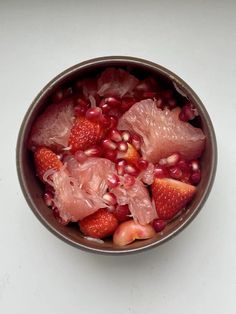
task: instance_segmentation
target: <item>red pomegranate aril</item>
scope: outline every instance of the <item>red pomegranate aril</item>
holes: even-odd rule
[[[111,107],[119,107],[121,104],[121,100],[118,99],[114,97],[107,97],[109,98],[105,98],[105,103],[106,103]]]
[[[136,103],[136,99],[134,98],[124,97],[122,100],[121,106],[120,107],[123,112],[128,110]]]
[[[138,176],[139,172],[139,170],[134,166],[129,164],[125,166],[125,173],[128,174],[132,175],[133,176]]]
[[[175,153],[171,155],[166,158],[167,165],[170,166],[174,166],[179,162],[180,158],[180,154],[176,153]]]
[[[190,162],[190,166],[193,172],[196,172],[200,170],[200,165],[198,160],[193,160]]]
[[[112,189],[113,188],[117,187],[118,186],[120,181],[118,176],[115,174],[111,174],[109,175],[108,175],[107,179],[108,187]]]
[[[190,170],[190,167],[186,161],[182,159],[183,160],[180,160],[177,164],[178,167],[184,172],[190,172],[191,168]]]
[[[100,147],[98,146],[94,146],[84,151],[84,154],[89,157],[100,157],[102,155],[102,151]]]
[[[117,144],[111,140],[109,139],[105,139],[102,141],[102,145],[104,149],[109,150],[116,150],[117,148]]]
[[[105,99],[102,99],[99,105],[99,106],[102,110],[103,113],[108,113],[110,111],[110,107],[105,101]]]
[[[122,141],[117,144],[118,146],[118,150],[122,152],[126,152],[128,150],[128,146],[127,142],[123,141]]]
[[[190,177],[190,179],[189,179],[191,184],[196,185],[201,181],[201,173],[199,170],[198,172],[194,172]]]
[[[103,156],[103,157],[108,159],[114,162],[116,162],[117,158],[117,150],[108,150],[110,151],[106,151]]]
[[[141,170],[146,170],[148,166],[148,161],[142,158],[140,158],[137,162],[137,167]]]
[[[113,212],[114,216],[115,215],[119,222],[123,222],[126,221],[130,219],[129,215],[131,214],[129,209],[128,205],[118,205]]]
[[[114,116],[110,116],[110,128],[112,129],[117,127],[118,122],[118,118]]]
[[[170,109],[174,109],[177,105],[176,101],[174,100],[176,99],[170,99],[169,101],[168,99],[168,104]]]
[[[162,231],[166,226],[167,225],[166,221],[165,221],[161,219],[154,219],[152,223],[153,228],[154,228],[157,233]]]
[[[109,133],[109,138],[113,141],[118,142],[122,141],[122,137],[120,131],[119,131],[116,129],[112,129]]]
[[[191,120],[195,118],[196,114],[196,110],[189,104],[188,104],[184,106],[183,107],[179,115],[180,120],[185,121],[185,122]]]
[[[58,90],[54,93],[52,97],[53,101],[57,103],[63,100],[64,96],[63,90],[60,89]]]
[[[53,202],[53,194],[49,191],[47,192],[45,192],[44,197],[43,196],[45,204],[49,207],[52,207],[54,203]]]
[[[88,109],[85,115],[87,119],[92,120],[96,120],[100,117],[101,113],[101,108],[95,107],[96,108],[92,108]]]
[[[103,114],[101,114],[101,116],[99,118],[100,123],[106,128],[109,128],[111,123],[110,120],[111,119],[107,116]]]
[[[77,117],[80,116],[84,116],[86,113],[87,109],[83,107],[75,106],[77,107],[74,107],[75,116]]]
[[[163,178],[167,177],[166,171],[162,168],[157,166],[154,168],[154,174],[155,178]]]
[[[157,107],[158,108],[162,109],[164,104],[163,100],[161,99],[163,98],[158,98],[155,103]]]
[[[149,91],[147,91],[143,93],[143,97],[146,98],[153,98],[157,96],[157,93],[155,92]]]
[[[183,173],[181,169],[179,167],[173,166],[174,167],[170,167],[169,170],[168,168],[170,176],[174,179],[180,179],[182,177]]]
[[[131,137],[131,141],[132,145],[137,149],[135,150],[140,150],[141,146],[141,137],[137,134],[133,134]]]
[[[123,140],[126,142],[129,142],[131,138],[131,135],[129,131],[122,131],[121,135]]]
[[[118,161],[117,162],[115,166],[117,171],[117,173],[118,175],[123,176],[125,172],[125,167],[127,164],[125,160],[120,160]]]
[[[124,177],[124,186],[125,188],[129,188],[134,185],[136,179],[135,178],[135,177],[129,174],[125,174]]]
[[[102,198],[103,198],[103,199],[107,205],[113,205],[117,204],[117,200],[115,195],[113,193],[109,192],[108,192],[104,194]]]
[[[77,151],[74,156],[75,156],[75,159],[79,162],[83,163],[87,158],[87,154],[86,156],[85,152],[81,151]]]

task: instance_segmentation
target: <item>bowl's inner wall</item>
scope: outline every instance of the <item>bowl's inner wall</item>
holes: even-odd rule
[[[75,245],[79,245],[104,251],[114,251],[131,250],[143,247],[152,243],[159,242],[173,235],[174,232],[179,229],[198,212],[200,204],[206,196],[206,193],[209,188],[209,179],[212,175],[213,155],[213,136],[210,123],[206,116],[206,111],[191,93],[185,86],[180,86],[185,94],[197,108],[202,118],[198,121],[198,126],[202,128],[206,136],[206,146],[201,165],[203,170],[201,183],[199,184],[197,193],[192,203],[188,206],[186,211],[177,218],[161,233],[157,234],[154,238],[143,241],[137,241],[123,248],[117,247],[109,239],[103,244],[89,241],[81,237],[79,230],[76,226],[61,226],[55,219],[50,208],[46,206],[42,198],[43,192],[43,186],[35,176],[32,154],[27,150],[27,143],[30,131],[33,123],[38,114],[41,113],[50,102],[50,97],[57,88],[63,86],[68,86],[77,79],[95,75],[108,66],[116,66],[125,68],[135,74],[138,78],[142,78],[151,74],[164,84],[167,87],[173,87],[172,83],[175,77],[168,77],[163,71],[146,64],[134,64],[130,61],[113,61],[109,60],[101,65],[93,64],[89,64],[82,67],[75,68],[62,76],[57,78],[42,90],[29,109],[23,122],[18,143],[18,170],[23,191],[30,206],[41,221],[57,235],[68,240]],[[184,103],[184,97],[177,95],[179,103]],[[176,79],[175,84],[179,84]]]

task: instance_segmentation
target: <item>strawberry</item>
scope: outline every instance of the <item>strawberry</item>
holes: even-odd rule
[[[140,157],[138,152],[132,144],[128,143],[127,142],[128,146],[128,150],[125,152],[119,152],[117,157],[120,159],[124,159],[126,162],[131,163],[134,165],[136,165],[139,159],[139,157]]]
[[[55,153],[50,149],[46,147],[40,147],[38,148],[37,148],[34,154],[34,160],[37,174],[39,178],[43,181],[43,176],[45,173],[47,171],[51,169],[59,170],[62,166],[63,165],[61,161],[60,161]]]
[[[103,130],[100,124],[97,122],[89,120],[86,117],[80,116],[75,120],[75,122],[71,130],[71,132],[69,138],[69,146],[71,146],[71,152],[73,153],[79,150],[85,150],[91,146],[97,144],[101,139],[103,135]]]
[[[112,235],[118,226],[118,221],[116,217],[110,212],[107,209],[103,208],[97,211],[91,215],[88,216],[79,222],[80,229],[83,234],[94,238],[104,238]]]
[[[194,195],[196,191],[196,187],[179,181],[167,178],[156,178],[152,185],[152,193],[155,203],[158,216],[161,219],[167,220],[172,218],[191,200]]]

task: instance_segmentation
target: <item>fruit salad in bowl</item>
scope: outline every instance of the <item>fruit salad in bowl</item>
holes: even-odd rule
[[[182,81],[163,68],[141,59],[110,57],[91,60],[65,71],[51,82],[35,100],[23,123],[18,142],[18,154],[24,154],[25,161],[18,159],[18,172],[27,201],[37,212],[37,216],[55,233],[76,246],[106,253],[132,252],[160,243],[174,234],[193,218],[206,198],[214,178],[215,164],[215,141],[213,128],[209,128],[210,120],[204,108],[188,88],[182,85]],[[33,195],[28,193],[30,180],[34,182]],[[203,167],[208,161],[208,171]],[[21,172],[25,173],[24,179]]]

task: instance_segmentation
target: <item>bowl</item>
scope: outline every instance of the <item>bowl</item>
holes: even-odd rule
[[[167,69],[155,63],[132,57],[113,56],[109,57],[102,57],[86,61],[69,68],[50,81],[39,93],[33,101],[25,115],[19,132],[16,151],[16,157],[17,169],[20,185],[26,200],[33,212],[43,225],[55,235],[69,244],[75,247],[92,252],[108,254],[124,254],[143,251],[157,246],[172,238],[185,228],[196,216],[205,203],[210,192],[215,176],[217,160],[217,150],[215,134],[211,120],[202,102],[193,90],[178,76]],[[206,136],[206,146],[201,160],[202,172],[202,178],[197,190],[195,197],[187,208],[179,217],[171,222],[161,233],[157,233],[155,237],[151,239],[133,242],[133,243],[124,247],[118,247],[113,244],[111,240],[100,243],[83,238],[77,228],[60,225],[53,216],[51,209],[46,206],[42,197],[43,190],[39,180],[35,176],[33,163],[31,154],[27,148],[27,143],[30,131],[33,123],[38,114],[47,106],[47,101],[50,95],[59,87],[67,84],[75,79],[94,74],[109,66],[131,69],[141,77],[144,75],[150,74],[158,78],[176,89],[183,97],[187,97],[194,105],[198,110],[200,118],[198,122]]]

